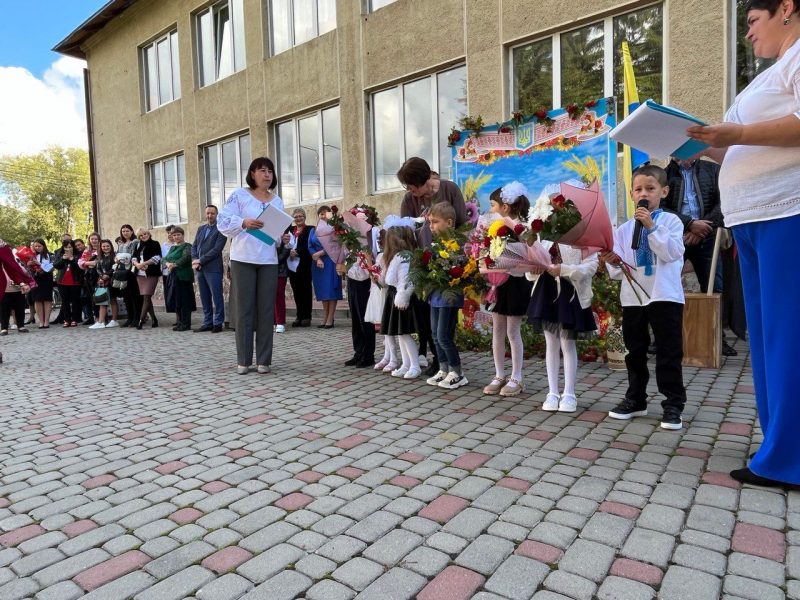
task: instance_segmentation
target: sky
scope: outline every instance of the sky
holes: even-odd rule
[[[36,153],[50,145],[87,148],[83,84],[84,62],[52,52],[52,48],[105,4],[108,0],[0,0],[0,131],[0,156]]]

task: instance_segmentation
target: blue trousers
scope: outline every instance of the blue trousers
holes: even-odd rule
[[[800,335],[800,320],[797,316],[800,281],[792,264],[792,252],[800,230],[800,214],[795,216],[734,226],[733,231],[739,253],[757,408],[764,439],[750,465],[751,471],[763,477],[791,484],[800,484],[800,436],[797,431],[800,420],[800,370],[797,366],[794,351]]]
[[[461,361],[459,353],[455,343],[455,334],[458,317],[459,307],[431,307],[430,318],[432,337],[437,358],[441,366],[447,365],[450,371],[455,367],[460,367]]]
[[[208,272],[202,269],[196,273],[197,279],[203,312],[203,326],[222,326],[224,322],[224,307],[222,277],[224,275],[220,272]]]

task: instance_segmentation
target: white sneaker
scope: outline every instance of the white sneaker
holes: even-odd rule
[[[577,401],[575,396],[571,394],[563,394],[559,403],[558,410],[560,412],[564,412],[571,413],[576,411],[577,407]]]
[[[558,395],[553,393],[548,393],[546,398],[542,406],[542,410],[552,412],[559,410],[560,399]]]
[[[439,385],[448,375],[444,370],[439,370],[436,374],[426,380],[427,384],[435,386]]]
[[[451,390],[456,389],[463,386],[468,384],[468,381],[466,377],[455,372],[450,372],[445,379],[438,383],[438,387]]]
[[[418,378],[421,374],[421,369],[411,367],[403,376],[403,378],[409,380]]]
[[[90,329],[103,329],[107,326],[103,323],[99,321],[88,327]]]
[[[401,378],[399,377],[404,377],[409,371],[408,367],[403,366],[399,366],[401,367],[394,369],[396,370],[391,371],[391,376],[394,377]]]
[[[106,328],[110,328],[119,327],[119,325],[117,321],[115,320],[111,320],[106,326]]]
[[[275,329],[275,333],[285,333],[285,326],[283,325],[276,325]]]
[[[391,362],[390,362],[386,364],[386,366],[381,370],[385,373],[391,373],[398,368],[398,364]]]
[[[418,359],[419,367],[423,369],[428,367],[429,363],[427,359],[424,355],[419,355]]]

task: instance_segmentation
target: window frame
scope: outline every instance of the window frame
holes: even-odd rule
[[[142,91],[142,105],[145,113],[151,112],[171,103],[181,99],[182,93],[180,78],[179,40],[177,26],[175,26],[140,46],[139,50]],[[169,64],[172,99],[161,103],[161,80],[160,63],[158,55],[158,45],[166,40],[169,44]],[[150,106],[150,82],[147,53],[149,48],[153,49],[155,76],[155,91],[159,101],[158,106]],[[177,66],[178,72],[174,73]]]
[[[405,107],[405,86],[426,79],[432,80],[430,88],[431,96],[432,152],[433,170],[439,171],[441,162],[439,132],[439,107],[438,103],[439,95],[439,75],[461,68],[465,69],[465,76],[467,72],[467,63],[460,63],[432,73],[399,82],[395,85],[374,90],[370,92],[369,100],[370,120],[369,126],[370,138],[371,183],[372,193],[377,194],[392,193],[404,190],[398,179],[396,186],[388,188],[378,189],[377,184],[378,179],[377,166],[375,159],[376,122],[375,97],[379,93],[391,90],[398,90],[399,124],[398,146],[400,162],[397,166],[398,169],[407,158],[406,152]],[[469,114],[468,108],[469,94],[466,94],[467,104],[465,114]]]
[[[205,88],[225,79],[246,68],[246,54],[244,14],[243,0],[219,0],[204,7],[193,14],[193,28],[196,55],[195,66],[197,73],[197,88]],[[220,57],[217,53],[219,43],[214,16],[223,6],[227,6],[230,29],[230,49],[232,65],[231,72],[222,76],[218,76],[220,61]],[[204,81],[203,48],[204,38],[201,25],[201,18],[209,14],[211,19],[210,26],[211,39],[209,41],[214,60],[213,72],[215,78],[211,81]],[[242,23],[238,24],[241,18]]]
[[[199,152],[203,166],[203,195],[201,207],[212,204],[221,208],[227,200],[225,192],[225,180],[224,159],[222,146],[230,142],[235,142],[237,172],[239,176],[239,187],[246,187],[246,171],[252,159],[252,139],[249,129],[236,134],[232,135],[199,146]],[[209,171],[206,150],[215,146],[217,153],[217,172],[219,176],[219,186],[222,196],[218,199],[210,199]],[[249,138],[248,142],[251,155],[246,165],[242,161],[242,140],[245,136]]]
[[[145,163],[148,203],[148,215],[150,224],[152,228],[164,227],[170,224],[188,224],[188,205],[186,185],[186,166],[185,153],[180,152],[154,160]],[[165,170],[165,164],[174,159],[174,173],[176,186],[178,218],[175,222],[169,223],[167,207],[167,196]],[[159,166],[161,178],[164,223],[156,223],[156,205],[153,174],[152,167]],[[181,180],[179,176],[180,171],[179,164],[183,159],[183,197],[181,197]]]
[[[341,109],[340,104],[330,105],[289,118],[273,122],[270,126],[272,131],[272,138],[275,142],[276,169],[279,180],[279,194],[286,206],[300,206],[333,200],[341,200],[344,196],[344,180],[343,149],[339,148],[341,154],[342,170],[340,176],[341,180],[342,194],[338,196],[326,196],[325,151],[325,130],[323,113],[333,109],[339,110],[340,129],[339,136],[343,140],[341,129]],[[318,120],[317,148],[313,149],[318,153],[320,195],[316,198],[307,199],[303,197],[302,166],[300,151],[300,141],[299,122],[315,115]],[[277,128],[288,123],[292,123],[292,154],[295,172],[296,200],[290,203],[284,198],[283,191],[284,179],[281,172],[280,138]]]
[[[552,43],[552,108],[558,108],[563,106],[563,99],[561,95],[561,36],[576,31],[595,25],[602,24],[603,30],[603,97],[614,96],[614,19],[657,6],[661,7],[662,30],[664,34],[662,47],[661,66],[662,79],[661,86],[662,100],[666,103],[667,95],[668,42],[665,29],[668,19],[666,0],[662,0],[613,13],[597,19],[593,19],[576,26],[554,32],[548,35],[536,37],[517,43],[508,46],[509,85],[510,89],[508,107],[509,115],[516,111],[515,104],[516,91],[514,87],[514,49],[550,39]]]
[[[295,15],[294,4],[296,0],[284,0],[288,5],[288,23],[289,43],[288,47],[280,51],[276,51],[274,30],[276,21],[274,17],[274,13],[273,6],[276,0],[268,0],[267,7],[269,26],[269,44],[270,56],[277,56],[294,48],[309,42],[321,36],[338,29],[338,21],[336,21],[334,28],[320,34],[319,7],[320,0],[313,0],[312,15],[313,35],[304,41],[297,43],[295,39]],[[334,18],[335,16],[335,2],[334,4]]]

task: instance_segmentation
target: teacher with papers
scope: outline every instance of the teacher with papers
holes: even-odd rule
[[[270,373],[273,348],[273,325],[278,272],[278,250],[286,241],[283,235],[292,218],[284,212],[282,199],[273,192],[278,183],[273,162],[268,157],[258,157],[250,164],[246,178],[247,186],[233,191],[219,215],[217,223],[219,231],[231,240],[231,277],[234,294],[235,334],[237,353],[237,373],[246,374],[252,367],[254,337],[255,337],[257,373]]]
[[[722,209],[727,227],[731,226],[739,250],[757,408],[764,439],[748,467],[730,472],[733,479],[765,487],[800,483],[800,372],[795,361],[796,347],[800,334],[800,320],[797,315],[800,281],[797,272],[797,241],[800,234],[800,0],[751,0],[747,5],[747,36],[757,57],[778,60],[755,78],[735,99],[720,125],[690,127],[687,134],[710,147],[704,154],[721,163],[719,182]]]

